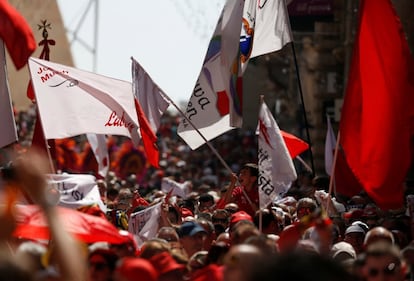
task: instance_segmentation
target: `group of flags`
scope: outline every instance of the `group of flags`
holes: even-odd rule
[[[414,86],[408,75],[413,75],[414,63],[400,23],[389,0],[362,0],[360,8],[360,24],[355,42],[353,56],[340,124],[340,137],[336,140],[329,122],[325,153],[327,173],[338,180],[339,165],[334,161],[342,157],[351,174],[380,207],[385,209],[401,207],[403,203],[403,183],[412,159],[413,112]],[[104,76],[48,61],[30,57],[34,49],[28,26],[2,24],[0,28],[0,36],[10,52],[10,41],[23,40],[21,53],[11,55],[16,67],[22,67],[22,60],[28,64],[45,139],[59,139],[86,133],[93,149],[103,177],[107,171],[109,165],[103,165],[104,159],[108,160],[107,151],[101,147],[105,144],[105,135],[120,135],[128,137],[137,145],[142,139],[149,162],[157,168],[159,158],[155,134],[159,127],[161,117],[172,101],[136,59],[131,58],[131,69],[132,83]],[[285,0],[259,2],[255,0],[240,1],[226,1],[207,50],[202,67],[178,130],[179,135],[193,150],[227,131],[242,126],[242,76],[250,58],[279,50],[292,39]],[[307,149],[307,144],[280,130],[267,105],[262,100],[258,120],[259,195],[261,207],[265,207],[271,202],[285,193],[296,178],[296,173],[292,159]],[[24,22],[4,0],[0,5],[1,22]],[[11,105],[3,66],[0,72],[2,105]],[[10,139],[0,143],[3,147],[17,140],[15,128]],[[2,117],[2,127],[11,121]],[[2,115],[13,115],[2,110]],[[339,148],[334,158],[334,147]]]

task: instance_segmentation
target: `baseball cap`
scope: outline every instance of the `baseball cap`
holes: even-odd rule
[[[130,257],[126,257],[121,259],[115,271],[115,273],[130,281],[136,280],[137,276],[139,276],[139,280],[146,281],[157,281],[158,275],[155,269],[151,263],[147,260],[142,258]]]
[[[331,250],[331,254],[333,259],[338,259],[342,260],[347,259],[356,259],[356,255],[357,257],[355,250],[351,244],[343,241],[336,243],[332,246]]]
[[[365,235],[367,231],[368,227],[362,222],[355,222],[347,228],[345,232],[345,236],[346,235],[350,233],[361,233]]]
[[[207,233],[206,231],[201,225],[194,221],[186,221],[179,227],[178,232],[179,237],[192,236],[200,232]]]
[[[245,220],[253,222],[253,220],[251,216],[244,211],[238,211],[231,215],[230,222],[230,226],[232,226],[238,222],[242,220]]]

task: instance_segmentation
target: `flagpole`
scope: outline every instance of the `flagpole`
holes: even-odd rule
[[[160,93],[168,102],[174,106],[177,110],[186,120],[196,131],[208,146],[212,151],[218,158],[225,168],[231,173],[234,173],[217,151],[210,143],[200,131],[185,114],[175,103],[175,102],[168,97],[163,91],[160,91]]]
[[[312,144],[309,132],[307,117],[304,100],[303,96],[303,92],[301,82],[299,70],[297,60],[296,53],[293,40],[292,40],[291,44],[294,61],[296,73],[297,76],[299,89],[301,101],[301,108],[302,108],[305,125],[305,129],[308,140],[309,145],[310,161],[311,161],[312,173],[314,176],[315,170],[312,149]]]
[[[338,131],[337,140],[335,146],[335,150],[334,157],[331,170],[331,173],[329,186],[328,195],[331,195],[332,193],[335,174],[335,170],[336,164],[339,148],[340,135],[340,131]],[[329,204],[330,204],[329,200],[328,203]],[[328,206],[329,206],[328,204],[327,208],[328,210]]]

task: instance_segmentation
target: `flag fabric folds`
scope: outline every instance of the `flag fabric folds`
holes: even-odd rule
[[[260,208],[265,208],[276,199],[282,197],[290,187],[292,183],[297,177],[294,165],[289,152],[284,141],[280,130],[272,114],[265,103],[266,102],[262,102],[259,113],[259,136],[258,140],[259,148],[258,154],[259,172],[258,184]]]
[[[65,138],[87,133],[118,135],[129,137],[138,145],[140,138],[138,129],[139,125],[132,92],[131,83],[95,74],[52,62],[34,58],[29,58],[29,68],[38,106],[39,114],[46,139],[56,139]]]
[[[131,214],[129,218],[128,225],[128,231],[133,234],[137,240],[138,246],[142,246],[143,243],[149,239],[155,237],[157,232],[159,228],[159,220],[161,212],[161,207],[162,201],[156,204],[148,207],[138,212]]]
[[[0,148],[4,147],[14,142],[18,141],[17,131],[13,111],[12,101],[10,95],[7,76],[7,69],[5,55],[5,51],[3,42],[0,38],[0,102],[0,120],[1,118],[0,127]]]
[[[97,205],[105,214],[107,210],[106,205],[102,201],[96,181],[94,176],[86,174],[69,174],[66,173],[62,174],[48,174],[48,185],[55,188],[59,191],[60,196],[58,204],[60,206],[73,209],[77,209],[86,206]]]
[[[243,5],[237,1],[229,1],[223,9],[223,13],[218,23],[214,34],[209,46],[202,69],[189,102],[185,113],[187,117],[191,122],[208,141],[234,128],[230,124],[230,110],[234,105],[233,97],[237,95],[235,87],[238,74],[237,65],[238,61],[239,37],[241,18],[243,9]],[[194,150],[206,142],[184,117],[178,126],[178,135]]]
[[[293,159],[309,148],[309,144],[307,143],[301,139],[293,135],[282,130],[281,129],[281,134],[288,150],[291,157]]]
[[[167,109],[170,104],[166,97],[165,93],[155,84],[149,75],[136,60],[132,57],[132,82],[134,90],[135,97],[137,98],[140,105],[150,124],[153,131],[156,133],[160,125],[160,121],[163,114]]]
[[[21,14],[12,6],[6,1],[0,1],[0,39],[3,39],[9,53],[16,68],[20,69],[26,64],[28,59],[36,49],[36,42],[32,31],[29,25]]]
[[[87,133],[86,136],[93,152],[97,163],[98,165],[98,174],[104,178],[105,178],[108,172],[109,168],[109,154],[107,146],[106,137],[105,135],[101,134],[93,134]]]
[[[367,193],[381,209],[391,209],[403,207],[404,195],[403,183],[411,162],[412,152],[411,138],[413,134],[413,125],[414,83],[412,78],[414,73],[414,61],[410,53],[402,27],[390,0],[363,0],[360,4],[360,19],[359,28],[354,46],[353,54],[346,93],[342,110],[342,115],[340,123],[341,143],[349,166],[364,188]]]

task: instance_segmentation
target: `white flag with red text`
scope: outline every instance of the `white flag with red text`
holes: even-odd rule
[[[192,95],[188,103],[185,114],[190,121],[208,141],[234,128],[230,124],[230,110],[235,110],[238,106],[236,89],[236,85],[238,74],[237,63],[238,65],[239,36],[243,4],[236,1],[230,1],[226,3],[212,39],[211,39],[204,63]],[[183,118],[178,127],[178,135],[194,150],[206,142],[187,120]]]
[[[259,148],[258,155],[259,173],[258,184],[260,208],[265,208],[276,199],[282,197],[290,187],[292,183],[297,177],[296,171],[291,157],[279,128],[272,114],[265,103],[266,102],[262,102],[259,113],[259,136],[258,140]]]
[[[13,112],[12,103],[10,96],[7,75],[7,70],[5,52],[4,44],[1,38],[0,40],[0,121],[0,148],[4,147],[18,140],[16,125]]]
[[[160,121],[163,114],[167,109],[170,104],[166,98],[166,94],[155,84],[149,75],[137,61],[132,57],[132,81],[135,92],[136,97],[150,124],[154,132],[158,132],[157,131],[160,125]]]
[[[36,97],[40,118],[46,139],[60,139],[88,133],[122,135],[131,138],[134,144],[138,145],[140,138],[138,121],[135,106],[131,83],[81,70],[71,67],[31,57],[29,63],[31,78]]]

